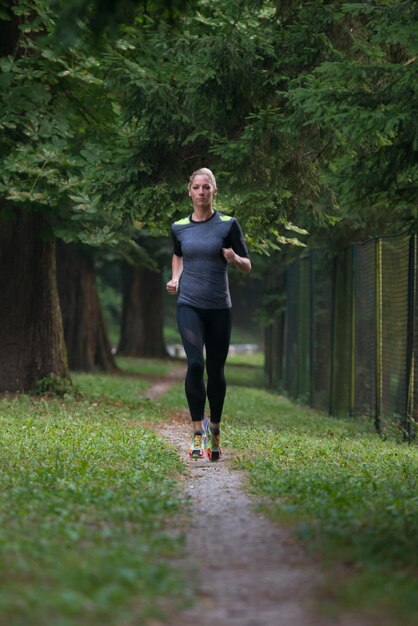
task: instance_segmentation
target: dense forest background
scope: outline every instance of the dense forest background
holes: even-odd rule
[[[330,1],[196,0],[99,2],[91,0],[0,1],[0,295],[0,391],[28,389],[46,376],[68,377],[70,369],[116,368],[103,312],[120,320],[119,352],[156,357],[165,353],[163,289],[170,257],[169,224],[189,210],[185,184],[192,170],[205,164],[216,172],[220,192],[216,207],[239,218],[256,261],[251,282],[251,302],[257,300],[257,320],[266,321],[280,302],[273,283],[279,265],[287,262],[304,246],[326,246],[332,252],[346,244],[382,234],[417,231],[418,100],[417,96],[418,6],[413,0],[392,0],[357,2]]]

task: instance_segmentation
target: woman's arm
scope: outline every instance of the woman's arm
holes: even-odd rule
[[[173,254],[172,259],[172,276],[171,280],[167,283],[166,287],[169,294],[174,295],[177,293],[179,281],[183,270],[183,257]]]
[[[247,257],[242,257],[235,253],[232,248],[222,248],[223,254],[228,263],[232,263],[238,270],[248,274],[251,271],[252,267],[250,259]]]

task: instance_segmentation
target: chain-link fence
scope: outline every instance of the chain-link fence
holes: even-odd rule
[[[335,258],[331,258],[328,251],[321,249],[305,252],[285,269],[283,278],[285,302],[273,323],[266,330],[266,370],[272,386],[281,388],[293,397],[336,415],[359,414],[371,415],[380,430],[383,418],[395,417],[410,435],[418,418],[418,319],[417,302],[418,280],[418,237],[402,235],[377,239],[361,244],[355,244],[341,251]]]

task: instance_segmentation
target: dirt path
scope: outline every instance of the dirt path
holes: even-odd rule
[[[189,419],[186,410],[175,417],[171,423],[157,427],[157,431],[179,450],[180,455],[187,462],[188,473],[184,489],[191,506],[185,556],[179,566],[183,568],[196,600],[195,605],[170,622],[170,626],[190,626],[197,623],[201,626],[318,626],[371,626],[370,622],[351,615],[337,619],[321,615],[313,608],[322,579],[319,570],[297,542],[291,530],[273,524],[257,511],[256,502],[246,491],[244,474],[231,468],[232,455],[226,449],[219,463],[211,463],[206,460],[190,460],[187,454],[190,434]],[[167,389],[170,383],[163,387],[159,380],[147,395],[154,398]]]

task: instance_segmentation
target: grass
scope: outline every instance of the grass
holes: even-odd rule
[[[229,354],[227,362],[227,368],[231,365],[241,365],[249,367],[254,367],[259,369],[257,370],[264,370],[264,353],[260,351],[259,352],[249,353],[243,353]]]
[[[0,591],[0,626],[40,626],[48,622],[58,626],[114,626],[144,624],[151,619],[161,620],[184,601],[181,577],[170,565],[170,559],[179,552],[180,539],[174,540],[167,528],[183,508],[177,482],[183,468],[176,454],[145,425],[165,419],[170,411],[185,406],[183,382],[176,384],[157,402],[142,397],[153,376],[160,377],[170,370],[174,362],[164,360],[117,359],[125,373],[117,376],[76,374],[73,381],[81,394],[67,393],[64,398],[17,396],[0,398],[2,453],[0,464],[0,563],[4,574]],[[377,437],[370,419],[334,419],[262,389],[263,370],[253,362],[235,364],[231,358],[226,372],[229,382],[223,432],[224,445],[235,452],[236,465],[247,472],[252,489],[274,521],[292,526],[308,547],[317,552],[328,576],[324,594],[324,608],[338,612],[347,607],[377,615],[381,624],[416,624],[418,616],[416,538],[418,534],[418,447],[405,445],[395,433]]]
[[[253,387],[255,368],[240,368],[239,386],[229,386],[226,402],[223,441],[225,446],[235,451],[237,465],[248,472],[252,490],[261,497],[270,516],[278,522],[291,525],[309,548],[319,553],[329,575],[324,589],[324,608],[337,611],[345,607],[379,616],[380,623],[411,625],[418,621],[418,561],[416,543],[418,532],[418,458],[416,446],[407,446],[394,432],[383,438],[376,434],[370,419],[351,418],[337,419],[295,404],[283,397]],[[183,386],[179,385],[161,400],[164,407],[184,406]],[[227,378],[234,380],[238,367],[232,366]]]
[[[170,566],[170,558],[179,552],[180,542],[167,531],[168,525],[183,504],[178,495],[177,480],[183,468],[176,453],[151,431],[142,425],[142,420],[161,415],[151,403],[140,398],[146,383],[126,376],[97,376],[77,374],[74,378],[84,398],[68,395],[62,400],[44,397],[36,398],[27,396],[1,397],[0,402],[2,449],[0,468],[0,562],[3,573],[0,591],[0,624],[5,626],[42,625],[49,623],[59,626],[131,625],[144,624],[151,618],[159,619],[182,599],[180,575]]]
[[[115,359],[118,367],[125,373],[134,375],[155,377],[158,376],[164,377],[169,373],[172,368],[172,362],[168,359],[150,359],[117,356]]]
[[[85,397],[92,399],[113,402],[121,405],[140,406],[143,402],[140,394],[144,392],[149,386],[149,382],[133,376],[124,377],[117,375],[102,374],[74,373],[72,378],[78,391]]]
[[[229,357],[225,372],[226,378],[229,385],[258,387],[261,388],[265,386],[265,377],[264,370],[259,367],[251,365],[245,365],[245,363],[239,361],[235,366],[233,359]]]

